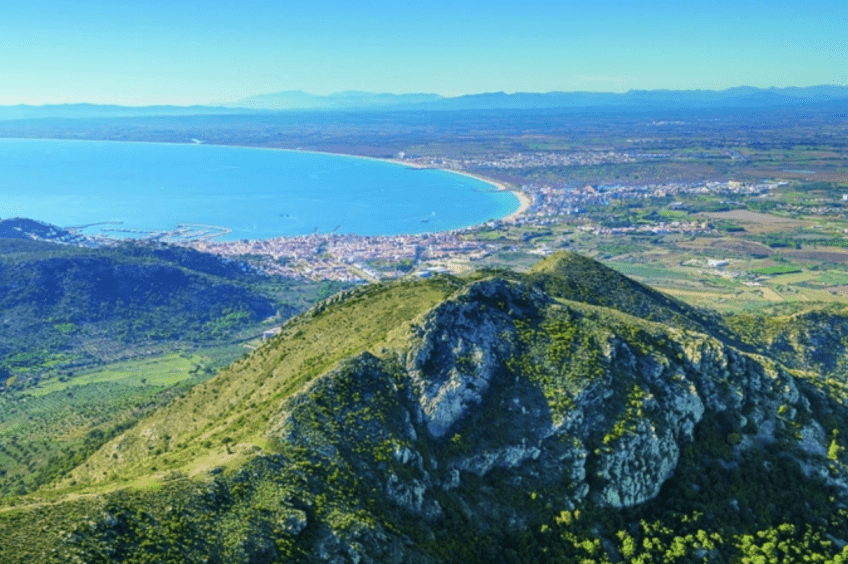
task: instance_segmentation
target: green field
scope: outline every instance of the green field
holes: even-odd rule
[[[140,359],[122,361],[82,371],[69,377],[66,372],[54,373],[37,384],[24,390],[10,390],[0,396],[0,498],[5,503],[14,503],[15,496],[31,492],[43,485],[55,480],[83,461],[106,441],[152,411],[167,404],[194,386],[211,378],[219,369],[249,351],[247,347],[230,345],[191,353],[172,353]]]
[[[40,383],[34,388],[27,390],[28,395],[39,397],[65,390],[70,386],[79,387],[110,382],[133,388],[150,387],[160,389],[168,388],[190,379],[206,361],[201,356],[185,356],[174,353],[160,357],[137,359],[111,364],[101,368],[91,369],[76,374],[71,381],[54,377]]]
[[[751,270],[752,274],[767,275],[771,276],[775,275],[792,274],[801,272],[800,268],[788,265],[777,265],[767,267],[759,268]]]

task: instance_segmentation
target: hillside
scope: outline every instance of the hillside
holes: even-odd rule
[[[132,244],[102,249],[89,249],[32,240],[0,238],[0,308],[4,329],[0,338],[0,374],[14,375],[19,385],[46,367],[65,364],[75,366],[105,361],[137,348],[180,339],[197,343],[224,339],[234,332],[277,314],[277,305],[250,285],[255,280],[243,265],[222,263],[220,259],[185,249],[159,248]],[[97,341],[98,347],[85,346]]]
[[[759,333],[754,322],[724,319],[681,303],[582,257],[565,253],[547,259],[525,274],[494,270],[463,278],[440,277],[367,286],[337,295],[287,323],[278,337],[116,436],[73,470],[36,494],[11,500],[0,511],[0,562],[609,562],[842,562],[848,555],[848,460],[844,447],[848,428],[841,351],[815,346],[825,322],[810,312]],[[841,312],[830,311],[827,326],[836,326]]]
[[[321,291],[332,291],[332,287],[259,276],[241,263],[177,247],[129,242],[107,248],[84,248],[32,238],[62,238],[64,232],[46,224],[19,219],[0,222],[20,237],[0,237],[0,431],[0,497],[30,492],[79,464],[106,441],[195,384],[209,379],[215,371],[245,353],[244,341],[257,339],[261,332],[311,305]]]

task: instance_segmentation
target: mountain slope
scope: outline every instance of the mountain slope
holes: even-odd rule
[[[321,562],[615,561],[716,562],[774,554],[786,561],[815,554],[835,562],[848,537],[848,478],[843,441],[848,432],[844,398],[824,392],[806,379],[814,364],[789,369],[772,358],[734,347],[727,327],[711,335],[713,319],[580,257],[560,254],[527,273],[483,273],[465,280],[448,278],[370,286],[335,297],[287,324],[279,337],[111,441],[41,498],[61,503],[0,512],[0,562],[18,559],[99,562]],[[69,526],[69,513],[85,516]]]
[[[15,238],[0,237],[0,497],[30,493],[78,465],[109,439],[198,382],[209,379],[214,371],[245,353],[244,342],[279,320],[274,313],[287,317],[314,303],[319,284],[304,284],[258,276],[242,264],[178,247],[127,243],[109,248],[85,248],[30,239],[64,237],[68,234],[41,222],[19,219],[0,222],[19,236]]]
[[[60,364],[91,364],[138,347],[148,346],[162,340],[213,341],[276,314],[276,305],[250,287],[253,278],[243,266],[186,249],[155,248],[132,244],[106,249],[89,249],[21,239],[0,238],[0,310],[4,327],[0,342],[0,376],[13,374],[20,386],[44,367]],[[98,341],[100,353],[85,344]]]

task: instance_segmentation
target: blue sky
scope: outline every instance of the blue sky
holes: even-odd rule
[[[699,2],[687,1],[556,2],[547,0],[503,1],[320,0],[291,2],[283,0],[202,1],[4,0],[0,6],[0,99],[1,105],[89,102],[133,105],[226,103],[257,94],[297,89],[319,94],[350,90],[402,93],[431,92],[449,96],[489,91],[626,91],[632,89],[723,89],[739,85],[770,86],[848,85],[848,7],[843,0]]]

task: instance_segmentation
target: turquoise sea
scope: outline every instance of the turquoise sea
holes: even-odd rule
[[[409,234],[457,229],[508,215],[519,209],[518,198],[485,182],[440,170],[410,168],[399,164],[352,157],[293,151],[200,145],[42,140],[0,140],[0,218],[23,217],[117,237],[140,237],[177,230],[179,226],[194,232],[220,232],[219,240],[257,239],[328,232],[368,235]]]

